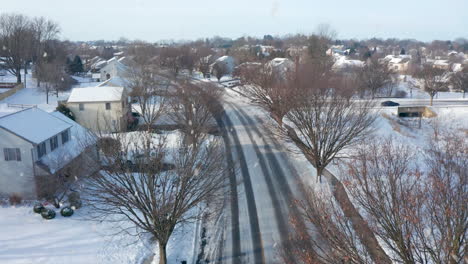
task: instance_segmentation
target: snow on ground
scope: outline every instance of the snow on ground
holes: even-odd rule
[[[58,101],[67,100],[70,95],[71,90],[59,93],[57,97],[54,93],[49,93],[49,103],[46,102],[46,95],[43,89],[37,86],[36,79],[32,78],[31,72],[29,72],[26,77],[26,87],[13,95],[6,98],[0,101],[0,112],[15,112],[21,109],[17,107],[8,107],[8,104],[25,105],[29,106],[34,105],[48,112],[53,112],[58,105]],[[86,78],[73,76],[79,83],[72,88],[94,87],[101,83],[97,82],[91,82]],[[0,82],[16,82],[16,77],[8,73],[7,75],[1,77]],[[0,93],[4,91],[9,89],[1,89]],[[21,77],[24,78],[23,72]]]
[[[397,90],[404,91],[407,93],[406,98],[419,99],[430,99],[430,98],[429,94],[425,92],[425,91],[418,88],[411,86],[413,85],[410,84],[415,82],[412,78],[411,76],[405,76],[401,76],[402,80],[398,83],[397,88]],[[459,92],[438,92],[434,98],[434,99],[438,99],[463,100],[463,93]],[[406,81],[405,82],[405,78],[406,77]]]
[[[0,264],[37,264],[41,263],[54,264],[86,264],[90,263],[97,264],[128,264],[141,263],[153,253],[155,254],[153,264],[157,264],[159,259],[158,248],[150,244],[147,239],[135,237],[125,234],[116,234],[118,229],[111,223],[93,221],[89,220],[86,207],[76,210],[72,217],[62,217],[56,209],[56,218],[51,220],[44,220],[40,215],[33,212],[31,206],[24,205],[20,206],[0,206]],[[193,257],[193,240],[195,233],[195,223],[191,223],[176,229],[167,247],[168,263],[179,263],[186,259],[188,264]]]
[[[78,209],[72,217],[67,218],[63,217],[57,212],[56,218],[51,220],[44,220],[39,214],[35,214],[32,210],[32,206],[19,206],[17,207],[0,207],[0,253],[0,263],[8,264],[37,263],[57,264],[62,263],[76,264],[91,263],[139,263],[151,250],[144,246],[142,241],[124,234],[114,235],[115,231],[110,223],[102,222],[86,221],[86,208]]]
[[[50,112],[54,111],[58,104],[57,102],[61,100],[66,100],[68,97],[70,92],[59,92],[58,97],[54,94],[50,93],[49,96],[49,102],[47,105],[46,99],[46,95],[42,88],[38,87],[37,86],[36,80],[32,78],[31,72],[29,72],[26,77],[26,88],[25,88],[6,98],[0,101],[0,112],[15,112],[19,110],[15,107],[8,107],[8,104],[35,105],[43,110]],[[16,77],[10,74],[6,74],[1,82],[16,82]]]

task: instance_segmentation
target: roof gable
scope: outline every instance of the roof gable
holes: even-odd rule
[[[37,108],[30,108],[1,117],[0,118],[0,127],[34,144],[38,144],[50,138],[71,127],[72,125],[44,111]]]

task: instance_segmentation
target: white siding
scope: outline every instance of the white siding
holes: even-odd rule
[[[73,113],[76,119],[75,121],[81,125],[95,131],[116,132],[125,130],[127,125],[127,112],[128,106],[124,100],[123,101],[111,102],[111,110],[106,110],[106,102],[83,102],[84,106],[84,110],[82,111],[79,110],[79,103],[69,103],[67,104],[70,109]],[[118,125],[117,127],[114,127],[114,123]],[[124,108],[122,108],[122,103],[124,103]],[[127,98],[124,95],[123,98]]]

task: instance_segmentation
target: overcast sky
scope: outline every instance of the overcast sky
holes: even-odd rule
[[[266,34],[281,35],[292,33],[312,33],[319,23],[329,23],[338,33],[338,38],[361,38],[382,37],[413,38],[426,41],[437,39],[454,39],[458,37],[468,38],[468,0],[360,0],[356,1],[342,0],[239,0],[230,1],[208,0],[1,0],[0,12],[13,12],[26,14],[32,16],[45,16],[58,22],[62,27],[62,39],[77,40],[116,40],[121,37],[151,41],[166,40],[194,39],[216,35],[235,38],[247,35],[262,36]]]

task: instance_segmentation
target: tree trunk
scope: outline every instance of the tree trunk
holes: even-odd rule
[[[430,100],[430,106],[433,106],[433,101],[434,95],[431,95]]]
[[[17,83],[19,84],[22,83],[21,75],[20,71],[17,71],[16,75],[17,79]]]
[[[48,84],[46,84],[46,92],[45,90],[46,94],[46,102],[48,105],[49,101],[49,91]]]
[[[159,264],[165,264],[167,263],[166,248],[166,243],[160,242],[158,242],[159,246]]]
[[[323,168],[317,165],[314,166],[316,166],[317,178],[317,182],[320,182],[321,184],[322,180]]]

